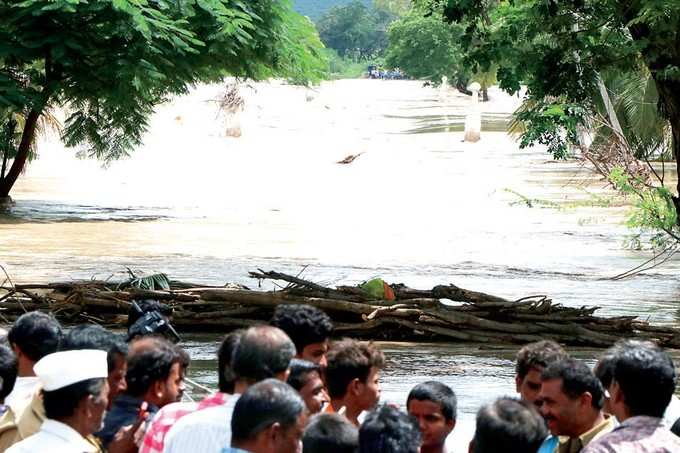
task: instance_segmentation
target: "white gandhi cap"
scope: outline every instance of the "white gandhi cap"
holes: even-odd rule
[[[57,352],[47,355],[38,361],[34,366],[34,371],[41,383],[44,391],[54,391],[75,383],[90,379],[108,377],[107,354],[105,351],[97,350],[73,350]]]

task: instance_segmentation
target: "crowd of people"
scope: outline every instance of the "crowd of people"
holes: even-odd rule
[[[240,329],[226,334],[217,351],[217,391],[198,401],[183,401],[190,359],[171,325],[171,309],[155,301],[140,301],[130,313],[127,337],[92,324],[64,329],[50,313],[30,312],[19,317],[6,334],[0,352],[0,451],[11,453],[47,452],[54,453],[300,453],[447,453],[446,440],[457,425],[457,394],[442,382],[428,381],[416,385],[406,397],[404,409],[380,402],[380,373],[387,366],[383,352],[372,343],[346,339],[331,341],[334,327],[329,316],[316,308],[299,305],[278,305],[269,324]],[[526,345],[518,351],[516,362],[516,397],[502,397],[479,408],[469,453],[606,453],[680,453],[680,402],[675,398],[676,370],[669,355],[653,343],[623,340],[604,352],[594,369],[573,358],[555,342],[546,340]]]

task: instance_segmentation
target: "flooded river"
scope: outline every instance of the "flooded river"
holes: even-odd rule
[[[522,150],[503,132],[508,116],[520,100],[491,90],[491,102],[482,104],[483,130],[480,143],[462,143],[462,126],[468,98],[454,93],[441,97],[439,91],[411,81],[352,80],[329,83],[314,91],[272,83],[242,87],[247,106],[240,119],[243,133],[239,139],[225,136],[225,119],[215,104],[222,87],[198,87],[190,95],[162,106],[152,120],[144,145],[128,159],[112,163],[105,170],[96,162],[75,159],[73,150],[65,150],[53,136],[42,138],[39,159],[32,163],[12,194],[17,204],[10,214],[0,217],[0,262],[18,282],[42,282],[76,278],[120,276],[126,268],[166,272],[174,279],[213,284],[235,282],[256,286],[246,273],[257,267],[295,273],[308,264],[305,277],[326,284],[354,284],[375,276],[421,288],[447,283],[512,298],[544,293],[566,306],[599,305],[603,315],[637,315],[657,323],[680,326],[680,260],[624,281],[606,279],[641,264],[651,253],[626,249],[626,204],[601,202],[610,194],[602,182],[577,162],[554,162],[542,148]],[[489,345],[390,344],[383,345],[390,361],[383,380],[383,400],[402,403],[412,384],[434,377],[452,385],[459,396],[460,420],[452,441],[462,452],[479,405],[501,394],[513,394],[513,350]],[[196,336],[186,343],[195,359],[192,374],[199,382],[214,385],[215,336]],[[336,164],[340,159],[363,152],[349,165]],[[576,351],[577,355],[593,361],[595,351]]]

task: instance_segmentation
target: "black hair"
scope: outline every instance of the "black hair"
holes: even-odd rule
[[[267,379],[249,387],[238,400],[235,405],[231,422],[232,442],[234,446],[240,442],[251,440],[274,423],[279,423],[283,429],[296,425],[301,414],[306,410],[304,402],[297,392],[287,384],[276,379]]]
[[[325,413],[314,416],[306,428],[303,437],[303,451],[306,453],[357,453],[359,444],[358,435],[358,429],[344,417],[338,414],[332,413]]]
[[[365,383],[372,367],[380,369],[384,367],[385,361],[383,353],[371,343],[366,343],[344,338],[343,340],[333,343],[327,357],[328,361],[325,373],[326,382],[330,397],[335,398],[340,398],[344,396],[351,381],[357,378]]]
[[[127,384],[127,389],[126,393],[134,397],[140,397],[144,395],[154,382],[166,380],[170,374],[173,365],[178,362],[183,369],[189,365],[189,356],[183,349],[160,337],[146,337],[132,344],[128,355],[126,380]]]
[[[245,329],[238,329],[225,336],[217,352],[218,360],[217,370],[218,372],[218,387],[220,392],[232,394],[234,391],[234,386],[236,378],[231,365],[235,350],[240,343],[241,337],[245,331]]]
[[[625,348],[633,348],[641,345],[654,346],[654,343],[649,341],[629,340],[623,340],[618,342],[606,350],[598,360],[593,370],[594,373],[602,383],[604,389],[607,389],[612,383],[614,375],[614,368],[618,354]]]
[[[109,374],[115,369],[117,356],[121,356],[124,360],[127,356],[128,346],[123,337],[112,332],[98,325],[79,325],[68,331],[62,340],[60,350],[66,351],[71,350],[90,349],[101,350],[107,352],[107,361]]]
[[[447,421],[452,420],[456,420],[457,416],[457,399],[453,390],[443,383],[435,381],[428,381],[417,385],[411,390],[407,398],[407,409],[411,400],[426,401],[431,401],[440,405],[442,414]]]
[[[590,393],[592,397],[591,404],[594,409],[601,409],[604,404],[604,389],[601,382],[593,373],[587,365],[582,362],[572,359],[569,359],[553,363],[546,368],[542,374],[542,380],[562,379],[561,391],[571,399],[575,399],[586,392]]]
[[[624,402],[632,416],[640,416],[663,417],[665,411],[675,390],[677,379],[675,368],[670,356],[657,346],[649,343],[631,342],[628,347],[622,347],[616,356],[614,367],[614,379],[619,385],[624,397]]]
[[[152,299],[146,299],[135,301],[141,312],[136,309],[132,304],[128,311],[128,317],[126,325],[128,329],[139,319],[146,313],[155,311],[158,312],[165,317],[170,317],[173,313],[172,307],[168,305]]]
[[[95,378],[81,381],[53,391],[47,391],[43,390],[43,403],[46,417],[50,419],[63,419],[61,418],[72,416],[83,398],[90,396],[99,397],[102,388],[107,380],[103,378]]]
[[[547,436],[548,432],[543,419],[533,405],[517,399],[507,397],[503,397],[490,404],[485,405],[478,411],[476,419],[476,428],[472,444],[472,453],[494,453],[506,451],[517,453],[535,453]]]
[[[299,391],[303,388],[307,381],[307,376],[313,372],[321,373],[319,365],[313,363],[305,360],[296,359],[292,359],[290,363],[290,374],[286,382],[296,390]]]
[[[334,327],[332,321],[328,315],[318,308],[306,305],[278,305],[269,324],[284,331],[292,340],[296,348],[298,354],[301,354],[304,348],[311,344],[323,342],[330,337]]]
[[[16,346],[31,360],[36,362],[45,356],[58,350],[62,334],[62,330],[59,323],[53,315],[37,311],[33,311],[22,315],[17,319],[9,331],[8,336],[9,343]]]
[[[285,333],[277,328],[269,326],[257,326],[249,328],[242,336],[241,341],[233,354],[232,368],[237,378],[256,382],[273,377],[277,374],[284,372],[289,368],[290,362],[295,354],[295,346]]]
[[[522,380],[532,368],[538,367],[545,368],[555,362],[565,360],[569,357],[565,350],[558,344],[550,340],[542,340],[525,345],[519,350],[516,357],[516,375]]]
[[[398,409],[387,405],[380,405],[367,415],[359,430],[359,453],[418,453],[421,443],[421,433],[417,422],[414,417],[402,412]]]
[[[4,345],[0,345],[0,404],[13,389],[16,381],[17,373],[17,360],[13,351],[8,347]]]

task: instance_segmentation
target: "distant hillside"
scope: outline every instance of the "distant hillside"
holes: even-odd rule
[[[314,21],[318,20],[323,14],[335,6],[349,4],[353,0],[293,0],[293,5],[295,10],[303,15],[310,17]],[[368,6],[372,6],[372,0],[360,0]]]

